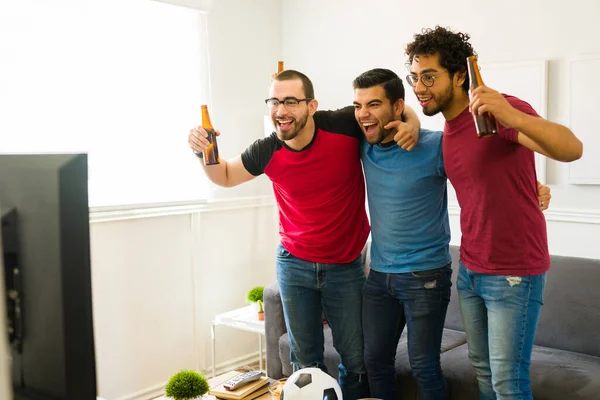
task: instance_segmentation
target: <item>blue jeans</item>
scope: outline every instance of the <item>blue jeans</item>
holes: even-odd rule
[[[327,372],[324,360],[323,314],[331,328],[334,346],[341,357],[339,367],[339,382],[345,399],[357,399],[361,397],[361,391],[367,385],[363,360],[363,340],[361,312],[362,306],[362,289],[366,280],[360,256],[349,264],[324,264],[305,261],[291,254],[280,244],[277,250],[277,276],[291,351],[291,361],[295,370],[307,367],[317,367]]]
[[[480,274],[469,270],[460,262],[457,284],[461,312],[467,336],[469,357],[476,372],[481,400],[529,400],[533,399],[530,387],[530,364],[535,333],[541,309],[546,281],[546,274],[524,277]]]
[[[395,357],[399,339],[406,324],[408,337],[408,354],[413,376],[418,382],[423,400],[440,399],[448,399],[447,387],[440,365],[440,352],[443,327],[450,298],[451,278],[451,264],[441,268],[413,273],[381,273],[371,269],[363,293],[363,324],[365,347],[365,364],[372,396],[386,400],[397,400],[399,396],[395,375]]]

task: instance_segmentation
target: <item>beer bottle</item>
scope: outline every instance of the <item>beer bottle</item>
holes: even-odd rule
[[[203,151],[204,164],[206,166],[218,164],[220,163],[217,141],[217,137],[209,116],[207,105],[201,105],[202,119],[202,126],[207,133],[207,139],[209,142],[207,149]]]
[[[284,71],[284,62],[282,61],[278,61],[278,68],[277,72],[278,74]]]
[[[490,137],[498,133],[498,127],[496,119],[491,113],[487,112],[480,115],[478,114],[473,114],[473,118],[475,123],[478,137],[481,138]],[[467,60],[469,78],[470,82],[469,93],[471,96],[472,91],[483,84],[483,83],[478,65],[476,56],[469,56]]]

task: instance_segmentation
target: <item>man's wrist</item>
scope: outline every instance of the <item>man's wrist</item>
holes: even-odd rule
[[[197,157],[201,159],[203,158],[203,152],[199,152],[199,153],[194,152],[194,153],[196,156]]]
[[[510,129],[514,129],[518,131],[523,132],[523,130],[527,130],[526,126],[528,122],[528,118],[530,116],[523,112],[519,110],[515,109],[514,111],[514,115],[507,123],[506,127]]]

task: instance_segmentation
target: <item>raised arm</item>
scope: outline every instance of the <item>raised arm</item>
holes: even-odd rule
[[[480,86],[472,92],[470,107],[473,113],[491,112],[503,126],[519,131],[517,139],[519,143],[528,148],[558,161],[569,162],[581,158],[583,150],[582,143],[569,128],[542,118],[529,115],[513,107],[502,94],[486,86]]]
[[[249,173],[243,165],[240,154],[230,160],[221,160],[219,164],[207,166],[205,166],[203,160],[199,158],[199,161],[206,175],[211,181],[217,185],[225,187],[233,187],[251,180],[256,177]],[[201,126],[190,130],[188,138],[188,142],[194,153],[202,153],[208,146],[207,134]],[[218,130],[216,135],[219,135]]]
[[[570,129],[562,125],[540,118],[530,116],[519,111],[520,115],[514,127],[519,132],[518,137],[519,143],[532,150],[558,161],[567,162],[574,161],[581,158],[583,150],[582,142],[576,137]]]

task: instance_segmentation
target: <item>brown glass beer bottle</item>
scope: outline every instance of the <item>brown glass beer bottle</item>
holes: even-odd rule
[[[201,105],[202,119],[202,126],[207,133],[208,134],[207,139],[209,142],[207,149],[203,153],[204,163],[206,166],[218,164],[220,163],[217,141],[217,137],[215,131],[211,122],[208,110],[207,105]]]
[[[278,61],[278,68],[277,72],[278,74],[284,71],[284,62],[282,61]]]
[[[473,117],[476,127],[477,134],[479,138],[491,137],[492,136],[498,134],[498,126],[495,118],[490,112],[486,112],[481,115],[477,114],[473,114]],[[469,78],[470,82],[469,93],[471,96],[472,91],[483,84],[480,71],[478,65],[476,56],[469,56],[467,60]]]

